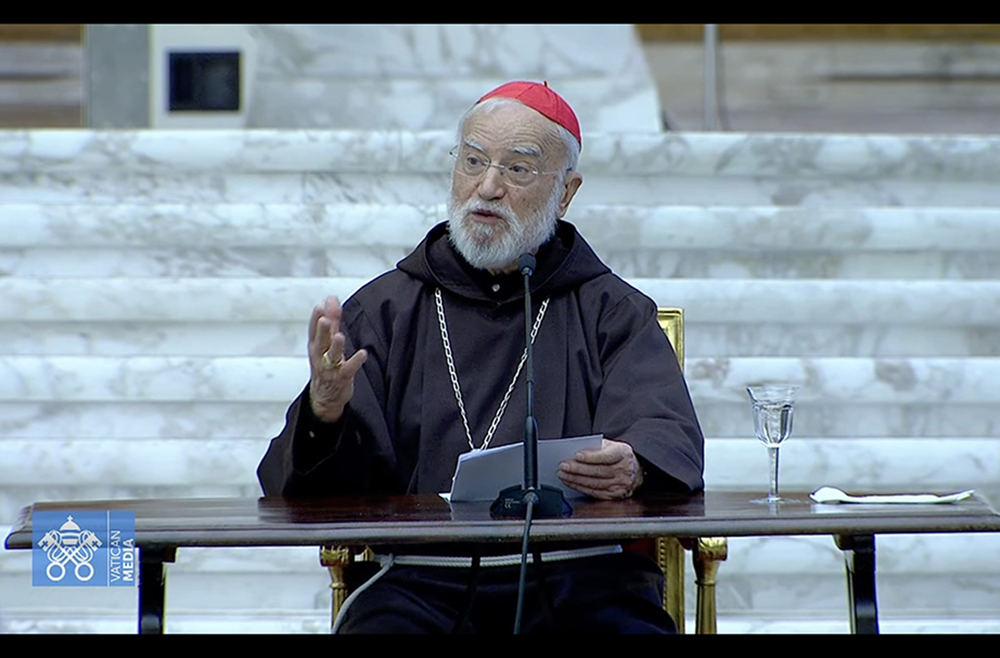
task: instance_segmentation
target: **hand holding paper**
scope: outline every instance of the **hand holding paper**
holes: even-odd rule
[[[501,489],[523,482],[524,462],[522,442],[510,445],[468,452],[459,456],[450,496],[451,502],[493,501]],[[567,498],[580,498],[585,495],[569,487],[558,477],[559,463],[574,459],[576,454],[582,450],[599,450],[603,444],[601,434],[574,438],[539,440],[538,445],[538,477],[540,485],[547,485],[561,489]]]

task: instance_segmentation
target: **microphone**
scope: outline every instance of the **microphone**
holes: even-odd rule
[[[536,265],[536,261],[533,255],[529,253],[525,253],[520,256],[518,260],[518,267],[522,275],[529,278],[534,272]],[[530,337],[529,342],[530,344]]]
[[[524,486],[515,485],[503,489],[490,507],[491,515],[500,518],[508,517],[523,518],[525,522],[522,538],[522,553],[514,627],[514,635],[519,634],[522,621],[530,530],[533,517],[546,518],[568,517],[572,511],[560,488],[544,485],[538,486],[537,465],[538,431],[533,411],[534,398],[533,353],[531,338],[532,316],[530,288],[530,278],[536,266],[535,258],[530,254],[522,254],[518,260],[518,266],[524,278],[525,302],[525,329],[527,408],[525,422],[524,451]],[[533,555],[540,567],[540,554],[536,548]]]
[[[527,408],[525,422],[523,451],[524,455],[524,486],[515,485],[502,490],[490,508],[493,516],[526,518],[530,502],[534,510],[534,516],[541,518],[554,518],[570,516],[571,509],[560,488],[545,485],[539,486],[537,473],[538,427],[533,410],[534,402],[533,351],[531,338],[532,316],[530,289],[530,278],[536,267],[536,259],[531,253],[525,253],[518,258],[518,268],[524,277],[525,295],[525,324]]]

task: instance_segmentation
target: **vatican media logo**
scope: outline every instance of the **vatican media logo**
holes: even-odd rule
[[[135,587],[138,579],[138,558],[135,542],[135,512],[116,511],[37,511],[32,514],[33,542],[32,558],[33,586],[98,586]]]

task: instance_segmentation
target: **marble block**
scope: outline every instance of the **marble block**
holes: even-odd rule
[[[251,27],[259,45],[259,69],[263,77],[306,78],[386,79],[395,76],[436,80],[462,79],[483,75],[511,76],[521,74],[539,77],[565,75],[615,76],[635,66],[636,52],[641,59],[641,48],[632,25],[531,25],[501,24],[479,25],[443,24],[406,25],[394,24],[364,25],[262,25]]]
[[[267,100],[253,110],[248,121],[250,128],[283,128],[376,130],[388,127],[415,130],[454,129],[461,117],[479,97],[510,78],[492,76],[466,81],[429,81],[421,79],[357,80],[265,80],[260,82],[256,97]],[[619,79],[552,77],[549,83],[573,105],[581,124],[589,130],[655,132],[660,129],[659,104],[655,89],[641,82]]]
[[[256,25],[252,29],[257,38],[260,68],[250,106],[251,127],[307,128],[353,128],[452,129],[463,112],[488,90],[511,79],[545,80],[571,103],[585,126],[594,131],[658,131],[661,127],[658,98],[636,34],[632,25],[495,25]]]

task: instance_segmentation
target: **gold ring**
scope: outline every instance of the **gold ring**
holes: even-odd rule
[[[338,370],[343,365],[344,361],[342,357],[336,362],[332,361],[328,352],[324,352],[322,355],[322,365],[325,370]]]

